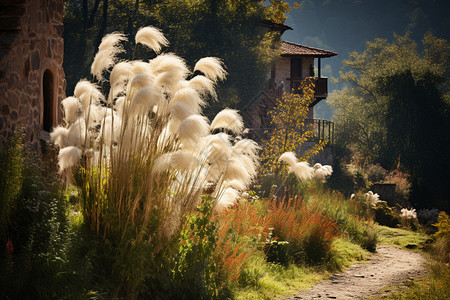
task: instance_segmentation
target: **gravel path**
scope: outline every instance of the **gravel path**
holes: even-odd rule
[[[388,246],[378,246],[376,252],[367,263],[351,265],[344,273],[332,274],[329,280],[322,281],[307,291],[299,293],[285,299],[366,299],[369,297],[389,292],[389,290],[383,289],[383,287],[395,285],[401,285],[404,281],[414,279],[418,277],[425,276],[427,271],[424,265],[426,258],[419,254]]]

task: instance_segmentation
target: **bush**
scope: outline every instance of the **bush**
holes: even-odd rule
[[[300,198],[296,197],[285,201],[279,201],[275,200],[268,202],[267,206],[268,212],[268,217],[271,227],[273,227],[273,236],[282,241],[288,241],[288,255],[291,260],[298,264],[318,264],[325,261],[331,253],[331,245],[333,241],[338,235],[338,227],[334,221],[323,215],[319,207],[316,203],[307,204]]]
[[[2,182],[8,183],[8,187],[2,186],[2,199],[7,208],[1,213],[6,213],[0,239],[1,245],[6,245],[6,252],[1,251],[0,262],[1,266],[0,279],[1,283],[0,292],[3,296],[11,298],[22,298],[29,294],[38,299],[58,298],[63,297],[72,285],[67,275],[68,262],[71,243],[71,234],[67,216],[67,207],[59,181],[53,168],[49,169],[43,169],[41,159],[35,154],[24,151],[20,133],[14,137],[4,151],[7,153],[9,169],[1,168]]]
[[[395,212],[393,208],[388,205],[385,201],[381,201],[374,210],[375,215],[374,217],[375,221],[381,225],[387,226],[389,227],[396,228],[399,223],[400,225],[400,219],[399,214]]]

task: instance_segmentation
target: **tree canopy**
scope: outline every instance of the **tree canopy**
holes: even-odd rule
[[[393,43],[383,39],[377,39],[372,42],[367,42],[367,48],[361,53],[353,52],[343,64],[351,70],[341,73],[341,79],[349,84],[330,96],[330,102],[335,106],[336,138],[337,143],[344,148],[352,145],[372,162],[380,162],[384,167],[392,168],[399,164],[411,175],[413,186],[413,198],[416,202],[427,201],[445,208],[444,189],[449,182],[445,173],[450,165],[450,160],[444,151],[450,144],[449,129],[449,95],[450,45],[446,41],[429,34],[424,37],[421,51],[416,43],[407,34],[403,36],[395,35]]]

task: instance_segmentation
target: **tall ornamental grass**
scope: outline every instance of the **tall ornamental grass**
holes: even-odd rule
[[[102,239],[111,241],[123,249],[124,262],[130,258],[139,244],[149,251],[145,257],[151,257],[162,251],[171,252],[169,245],[177,239],[189,214],[193,212],[199,203],[201,194],[209,194],[213,211],[220,211],[230,206],[250,184],[256,174],[258,145],[253,141],[241,137],[244,127],[242,118],[235,109],[224,109],[211,122],[201,114],[209,99],[216,99],[215,85],[227,75],[220,59],[209,57],[199,59],[193,70],[189,69],[184,60],[172,53],[163,53],[148,61],[140,60],[118,62],[117,55],[123,51],[121,44],[128,39],[120,33],[111,33],[103,38],[90,70],[98,85],[83,79],[75,86],[74,95],[63,100],[64,123],[51,132],[52,141],[60,147],[58,156],[60,173],[70,175],[71,169],[80,188],[80,197],[84,222]],[[146,26],[138,31],[135,38],[136,44],[141,44],[157,54],[169,43],[160,30]],[[135,265],[130,273],[120,275],[127,283],[128,288],[135,292],[144,277],[145,260]],[[105,86],[109,84],[109,93],[102,94],[98,84]],[[109,73],[109,82],[105,78]]]

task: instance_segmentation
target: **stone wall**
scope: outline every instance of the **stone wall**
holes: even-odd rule
[[[61,100],[65,97],[65,78],[62,66],[64,49],[62,36],[63,30],[63,0],[2,0],[0,7],[0,146],[18,127],[24,127],[26,135],[26,142],[37,148],[44,129],[50,128],[58,123],[62,116],[60,105]]]

